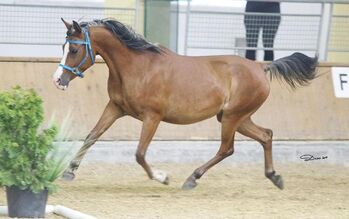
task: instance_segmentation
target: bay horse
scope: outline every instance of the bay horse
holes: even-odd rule
[[[53,77],[54,84],[61,90],[67,89],[70,81],[77,77],[84,77],[83,72],[94,64],[95,56],[100,55],[105,61],[109,69],[108,88],[109,101],[96,125],[87,136],[82,146],[64,173],[63,178],[72,180],[86,152],[109,127],[119,118],[128,115],[142,121],[142,129],[139,142],[135,156],[137,163],[143,167],[149,178],[165,184],[170,183],[166,173],[159,171],[153,171],[145,160],[145,155],[158,126],[161,121],[177,124],[190,124],[216,116],[221,125],[221,142],[219,150],[213,158],[195,170],[187,179],[183,185],[182,189],[192,189],[207,170],[234,153],[234,138],[236,131],[259,142],[264,148],[265,175],[278,188],[283,189],[283,181],[281,175],[277,175],[273,167],[272,152],[272,130],[260,127],[251,120],[251,116],[266,100],[270,91],[270,81],[272,77],[284,79],[292,88],[309,84],[316,75],[317,57],[312,58],[300,53],[295,53],[267,64],[262,64],[237,56],[231,55],[194,57],[178,55],[163,47],[151,43],[127,26],[113,19],[104,19],[79,23],[75,21],[71,23],[62,19],[67,29],[66,41],[63,47],[63,57]]]

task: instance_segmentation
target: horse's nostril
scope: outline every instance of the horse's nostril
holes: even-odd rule
[[[53,82],[56,86],[60,86],[61,79],[59,78],[55,78],[54,77]]]

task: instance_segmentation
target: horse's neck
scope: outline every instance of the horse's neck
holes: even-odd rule
[[[115,73],[119,72],[126,67],[128,67],[126,65],[133,55],[131,51],[123,45],[114,37],[108,37],[106,38],[101,38],[103,39],[98,42],[98,52],[102,58],[103,58],[107,65],[110,71],[110,72]]]
[[[95,34],[96,37],[95,42],[97,45],[98,52],[102,57],[106,63],[109,69],[110,73],[113,78],[120,78],[125,79],[134,77],[138,77],[137,74],[144,70],[144,66],[147,66],[146,62],[151,62],[153,55],[149,52],[140,52],[132,50],[128,48],[124,45],[110,32],[106,30],[100,29]]]

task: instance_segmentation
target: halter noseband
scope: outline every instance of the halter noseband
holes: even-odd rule
[[[67,70],[71,72],[77,76],[81,78],[83,78],[84,77],[83,72],[80,71],[79,68],[86,63],[87,60],[89,56],[90,56],[92,63],[93,66],[94,62],[94,55],[92,49],[91,42],[89,37],[89,33],[87,28],[84,28],[83,31],[85,38],[84,40],[74,40],[66,39],[66,42],[68,42],[72,44],[76,44],[85,45],[85,56],[78,66],[74,67],[71,67],[63,64],[59,64],[62,68]]]

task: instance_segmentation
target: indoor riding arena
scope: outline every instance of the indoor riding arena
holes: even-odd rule
[[[49,159],[58,154],[61,163],[54,168],[59,177],[52,183],[57,186],[54,192],[48,194],[45,218],[160,219],[296,218],[349,218],[349,0],[277,0],[273,1],[215,0],[124,0],[52,0],[48,1],[24,0],[6,0],[0,3],[0,133],[10,133],[4,125],[7,121],[3,96],[14,87],[33,89],[42,102],[43,121],[37,129],[39,137],[48,133],[46,130],[54,124],[59,133],[52,139],[53,143],[41,142],[63,153],[49,153],[43,162],[50,164]],[[26,182],[38,173],[33,164],[25,168],[22,156],[28,150],[25,144],[35,140],[8,143],[10,138],[21,137],[0,135],[0,158],[7,162],[0,162],[0,218],[11,218],[8,189],[17,186],[22,190],[37,188]],[[17,109],[20,103],[14,100],[9,106],[10,110]],[[23,180],[21,168],[29,171]],[[44,181],[40,188],[51,191]],[[17,172],[8,169],[19,165]],[[26,108],[19,115],[24,115],[30,109]],[[18,116],[10,116],[15,122]]]

